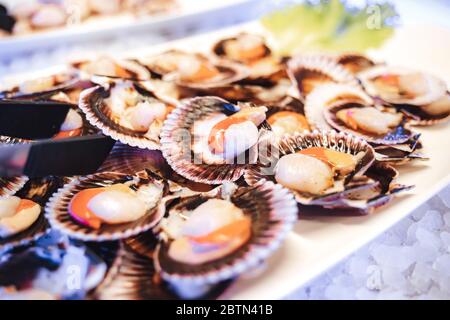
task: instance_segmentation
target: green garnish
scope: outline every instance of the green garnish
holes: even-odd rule
[[[394,28],[388,25],[389,21],[398,16],[391,4],[378,4],[368,5],[362,8],[348,8],[340,0],[322,0],[315,4],[309,2],[291,6],[263,17],[260,22],[272,36],[275,47],[274,49],[277,54],[286,55],[307,51],[324,51],[331,52],[342,51],[363,52],[370,48],[378,47],[393,34]]]

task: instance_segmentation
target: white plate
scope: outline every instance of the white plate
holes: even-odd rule
[[[90,41],[114,35],[119,35],[134,34],[140,32],[152,32],[159,31],[164,28],[182,27],[194,22],[208,15],[209,19],[222,17],[240,12],[246,12],[253,9],[261,1],[255,0],[178,0],[179,5],[174,12],[170,12],[152,16],[145,16],[137,19],[131,15],[124,14],[111,17],[93,17],[80,24],[59,28],[52,30],[37,31],[29,34],[0,38],[0,55],[10,54],[30,50],[75,42],[76,41]],[[6,3],[16,0],[0,0],[0,3]]]
[[[421,133],[425,152],[431,159],[426,162],[418,162],[400,168],[400,183],[417,185],[412,191],[396,199],[390,204],[371,215],[362,217],[324,217],[301,219],[278,252],[268,262],[264,269],[258,270],[253,274],[243,276],[224,294],[223,299],[277,299],[282,298],[328,269],[389,228],[450,183],[450,124],[443,124],[432,127],[416,129]],[[375,57],[386,61],[390,64],[403,65],[434,73],[450,83],[450,30],[431,26],[403,26],[382,49],[370,53]],[[258,25],[254,23],[239,26],[213,33],[185,39],[129,53],[133,56],[140,56],[174,47],[187,49],[208,50],[216,40],[228,34],[233,34],[243,30],[256,32],[260,30]]]

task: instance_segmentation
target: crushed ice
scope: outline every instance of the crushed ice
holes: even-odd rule
[[[410,216],[404,219],[373,242],[363,248],[318,279],[288,296],[287,299],[450,299],[450,185],[433,198],[413,212]]]

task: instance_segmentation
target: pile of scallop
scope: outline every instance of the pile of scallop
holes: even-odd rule
[[[37,104],[49,100],[71,104],[71,109],[55,139],[68,139],[93,132],[112,137],[117,143],[99,170],[87,176],[27,178],[0,178],[0,298],[111,299],[211,298],[219,297],[238,277],[264,265],[281,244],[300,216],[369,214],[411,187],[397,183],[397,166],[413,161],[426,160],[419,135],[413,127],[433,125],[448,120],[450,112],[450,97],[445,83],[435,76],[418,71],[388,66],[358,54],[274,56],[262,36],[243,33],[217,42],[209,54],[172,50],[137,58],[120,59],[104,56],[73,62],[52,75],[24,81],[0,93],[3,99],[30,100]],[[1,143],[30,143],[14,137],[0,137]]]

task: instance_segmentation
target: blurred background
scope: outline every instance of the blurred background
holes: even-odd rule
[[[33,23],[38,26],[39,31],[35,31],[29,22],[22,22],[11,34],[0,32],[0,79],[20,72],[37,70],[60,63],[85,52],[98,52],[119,54],[173,40],[235,25],[258,19],[271,11],[302,1],[281,0],[187,0],[153,1],[152,7],[146,7],[141,0],[129,1],[129,8],[118,7],[118,2],[109,0],[94,1],[94,13],[81,13],[79,7],[88,0],[71,0],[68,8],[70,12],[66,15],[50,10],[37,17]],[[448,187],[418,209],[409,217],[324,275],[285,298],[292,299],[374,299],[381,298],[404,299],[416,298],[431,299],[450,299],[450,188]],[[417,0],[392,0],[400,18],[392,22],[399,26],[433,24],[450,29],[450,0],[421,1]],[[420,242],[415,233],[419,226],[431,233],[427,241],[431,239],[443,250],[434,253],[432,257],[421,263],[407,275],[390,270],[385,267],[393,257],[404,254],[405,250],[415,250],[416,263],[423,256],[430,253]],[[0,0],[9,11],[27,16],[27,12],[34,9],[35,0]],[[365,5],[367,1],[356,0],[345,2],[352,5]],[[385,252],[392,252],[388,257]]]

